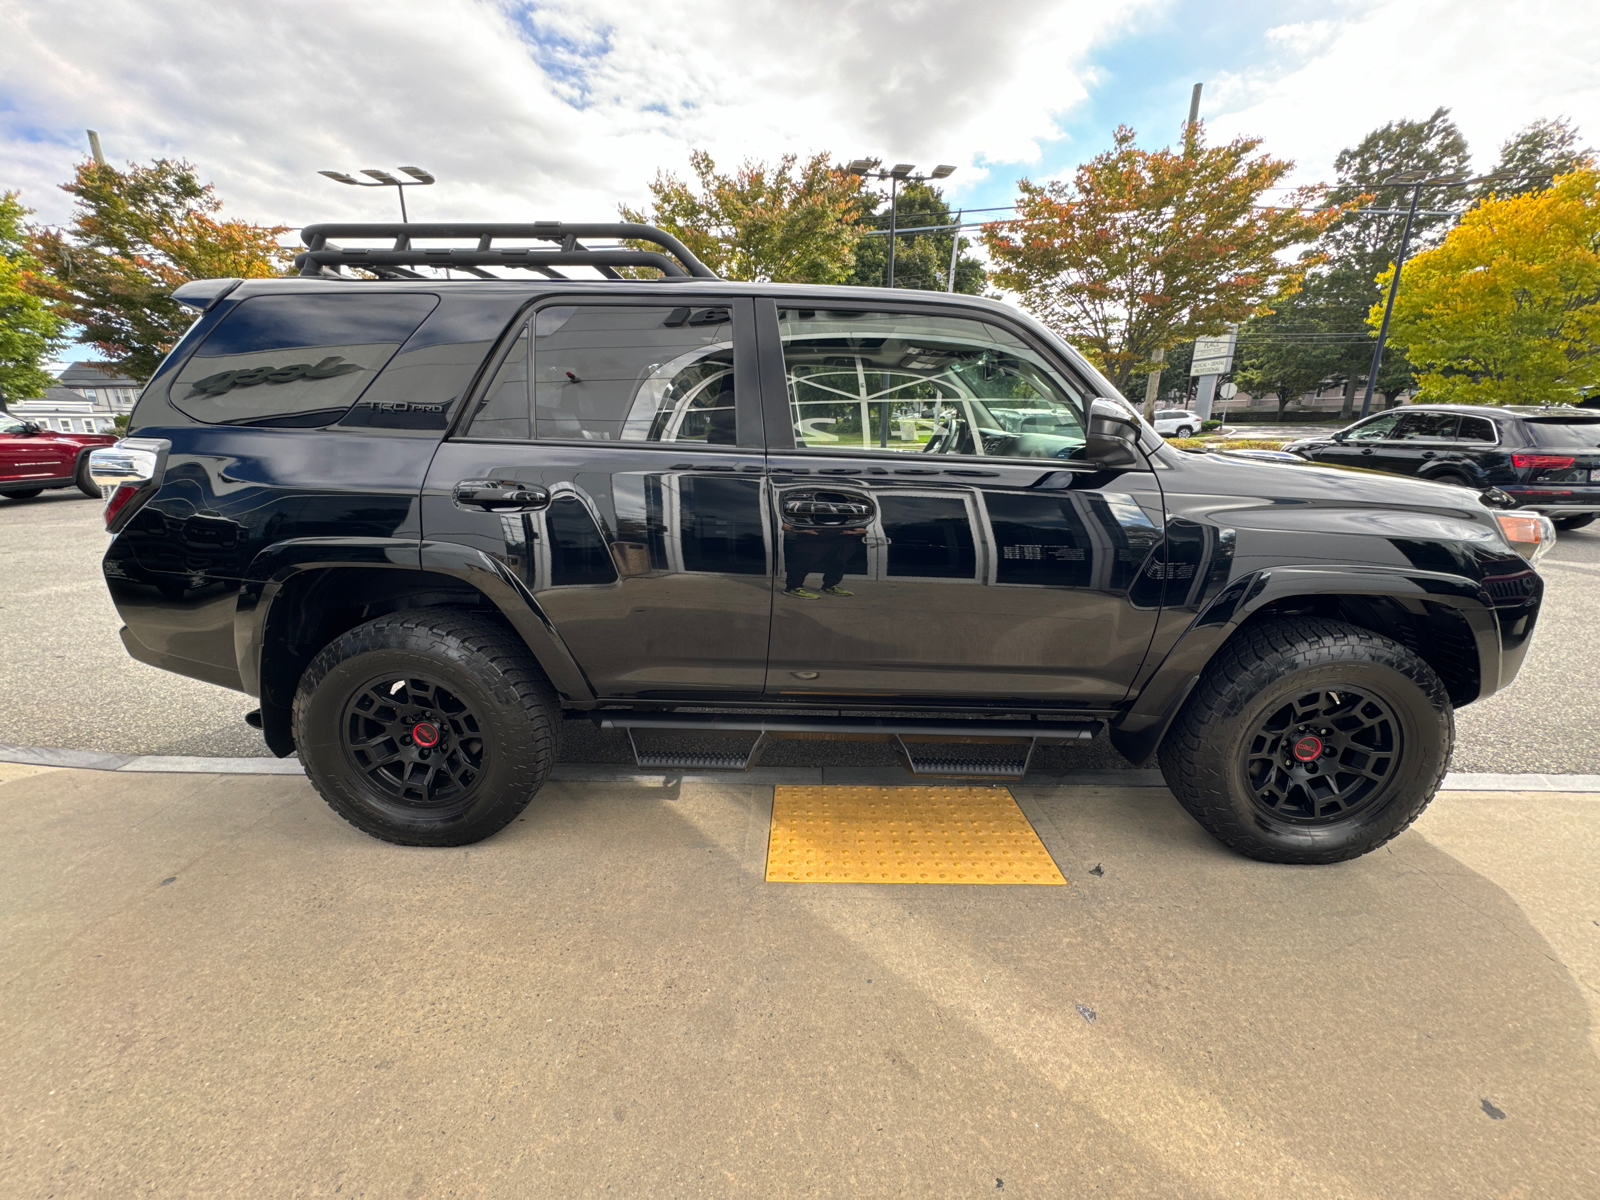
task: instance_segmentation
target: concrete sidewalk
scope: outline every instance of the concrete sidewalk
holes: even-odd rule
[[[773,789],[753,781],[555,782],[507,832],[479,846],[443,851],[403,849],[368,839],[336,820],[300,777],[109,772],[0,764],[0,896],[5,995],[0,1194],[18,1198],[156,1193],[411,1196],[878,1194],[1178,1197],[1584,1197],[1600,1194],[1600,888],[1600,798],[1549,793],[1443,793],[1415,828],[1378,853],[1336,868],[1276,868],[1233,856],[1211,842],[1159,787],[1016,787],[1012,790],[1070,883],[1064,888],[765,884],[762,878]]]

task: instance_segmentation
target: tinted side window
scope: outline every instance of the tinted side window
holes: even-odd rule
[[[242,301],[212,330],[169,387],[171,403],[190,416],[205,422],[315,426],[333,423],[345,413],[439,302],[435,296],[415,294],[253,296]]]
[[[1455,414],[1435,412],[1419,412],[1404,414],[1394,436],[1396,440],[1447,440],[1454,439],[1458,418]]]
[[[1003,327],[976,319],[929,314],[787,309],[778,312],[797,448],[1062,459],[1081,455],[1084,443],[1082,398],[1028,345]]]
[[[1399,421],[1400,413],[1390,413],[1374,417],[1359,425],[1352,427],[1346,435],[1346,440],[1360,441],[1377,440],[1386,437]]]
[[[525,440],[531,437],[531,411],[529,381],[529,331],[524,327],[498,367],[468,431],[470,437]]]
[[[1493,443],[1497,440],[1493,422],[1485,418],[1469,416],[1463,416],[1456,435],[1457,440]]]

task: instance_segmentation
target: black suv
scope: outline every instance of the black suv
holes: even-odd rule
[[[1180,802],[1209,832],[1240,852],[1276,862],[1334,862],[1367,852],[1409,825],[1435,792],[1452,751],[1453,710],[1509,684],[1524,657],[1543,593],[1532,563],[1553,537],[1544,517],[1495,512],[1464,488],[1169,449],[1083,357],[1007,304],[939,293],[719,281],[673,237],[641,225],[311,226],[298,278],[192,282],[177,296],[203,312],[142,393],[127,442],[95,454],[112,540],[103,568],[135,659],[260,697],[258,722],[272,752],[298,755],[329,805],[368,834],[406,844],[459,845],[491,835],[524,808],[550,771],[564,714],[648,736],[870,736],[897,741],[916,774],[1020,776],[1035,743],[1108,736],[1136,764],[1155,755]],[[745,766],[752,753],[707,753],[639,748],[646,767]]]
[[[1600,512],[1600,413],[1576,407],[1418,405],[1381,413],[1324,437],[1300,439],[1284,448],[1312,462],[1391,472],[1480,489],[1497,488],[1511,498],[1516,507],[1549,514],[1557,529],[1577,529],[1592,523]]]

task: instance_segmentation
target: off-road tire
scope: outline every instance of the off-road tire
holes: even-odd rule
[[[90,462],[90,454],[86,452],[80,456],[75,475],[75,483],[79,490],[86,496],[97,499],[103,496],[100,487],[92,481],[89,474]]]
[[[1182,806],[1217,840],[1243,855],[1274,863],[1329,864],[1355,858],[1379,847],[1407,828],[1431,801],[1447,768],[1454,739],[1453,712],[1445,685],[1427,663],[1400,643],[1356,626],[1315,616],[1273,619],[1239,630],[1212,661],[1163,741],[1158,758],[1166,782]],[[1268,719],[1292,701],[1320,690],[1336,694],[1343,689],[1368,693],[1386,704],[1398,729],[1399,745],[1389,776],[1350,815],[1317,823],[1283,819],[1264,810],[1245,772],[1246,752]]]
[[[296,746],[311,783],[336,813],[360,830],[382,840],[413,846],[457,846],[477,842],[496,833],[523,811],[546,779],[556,757],[559,704],[553,689],[522,641],[498,619],[449,607],[430,607],[383,616],[342,634],[322,650],[302,673],[291,714]],[[476,718],[481,769],[452,804],[404,803],[387,793],[353,760],[346,733],[352,704],[382,678],[433,680],[460,698]]]
[[[1553,526],[1559,531],[1568,531],[1583,528],[1593,523],[1596,518],[1594,514],[1583,514],[1573,516],[1552,518]]]

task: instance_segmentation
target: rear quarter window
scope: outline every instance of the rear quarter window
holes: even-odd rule
[[[323,296],[257,296],[244,299],[215,326],[169,387],[169,399],[181,412],[206,423],[308,426],[332,424],[346,413],[438,303],[436,296],[419,294],[351,295]]]

